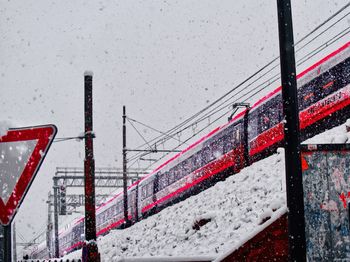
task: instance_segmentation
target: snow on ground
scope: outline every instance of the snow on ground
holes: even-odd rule
[[[285,198],[283,150],[278,154],[268,158],[245,169],[237,175],[233,176],[201,193],[173,206],[167,208],[159,213],[144,220],[125,230],[117,230],[104,237],[99,238],[98,243],[102,261],[117,261],[124,257],[179,256],[207,256],[214,257],[235,245],[239,244],[245,236],[257,228],[266,217],[273,216],[274,211],[284,206]],[[194,225],[201,219],[209,219],[212,220],[197,230],[193,229]],[[64,258],[77,258],[82,255],[80,250]]]
[[[315,144],[320,143],[324,144],[335,143],[350,143],[350,132],[347,132],[347,126],[350,127],[350,119],[348,119],[345,124],[338,126],[320,134],[313,137],[303,142],[303,144]]]
[[[262,228],[261,224],[266,218],[278,216],[286,210],[284,158],[284,150],[279,148],[278,153],[242,170],[239,174],[232,176],[201,193],[173,206],[167,208],[155,215],[144,220],[125,230],[116,230],[108,235],[98,239],[98,243],[102,261],[119,261],[125,258],[140,257],[144,259],[152,257],[167,257],[172,256],[181,257],[206,256],[214,258],[233,248],[238,247]],[[350,134],[346,132],[346,125],[342,125],[308,140],[303,143],[339,143],[350,142]],[[202,219],[210,219],[208,223],[198,229],[194,229],[196,222]],[[82,256],[80,250],[66,256],[65,258],[77,258]]]

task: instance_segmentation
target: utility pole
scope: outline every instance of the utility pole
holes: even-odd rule
[[[55,258],[59,258],[59,247],[58,228],[58,183],[57,179],[53,179],[54,183],[54,187],[53,185],[54,191],[54,233],[55,237],[54,248],[54,256]]]
[[[52,258],[52,249],[51,251],[52,243],[52,225],[51,208],[51,204],[52,206],[51,199],[51,192],[49,192],[48,195],[48,202],[47,200],[48,208],[48,218],[47,225],[46,240],[49,256],[49,258]]]
[[[83,262],[95,262],[100,260],[99,257],[98,248],[96,240],[96,221],[95,198],[95,165],[93,151],[93,108],[92,85],[92,80],[93,76],[92,72],[87,72],[87,70],[84,74],[85,96],[84,110],[85,112],[85,158],[84,162],[85,184],[85,237],[87,242],[83,249]]]
[[[16,224],[14,221],[13,226],[13,246],[12,244],[13,248],[13,261],[17,261],[17,254],[16,239]]]
[[[300,143],[299,114],[297,95],[297,87],[295,63],[292,18],[291,5],[290,0],[277,0],[279,33],[280,51],[281,77],[282,85],[283,110],[285,119],[284,129],[285,151],[286,185],[287,192],[289,251],[289,261],[306,261],[305,227],[304,212],[304,202],[301,164]]]
[[[122,151],[123,155],[123,186],[124,206],[124,212],[125,226],[128,226],[130,222],[129,223],[127,208],[127,197],[128,199],[127,192],[127,163],[126,156],[127,152],[126,145],[126,109],[124,105],[123,108],[123,147]]]
[[[5,225],[3,226],[4,238],[4,261],[12,261],[12,240],[11,227],[11,223],[7,224],[9,225]]]
[[[4,262],[4,236],[3,227],[4,226],[0,225],[0,262]]]

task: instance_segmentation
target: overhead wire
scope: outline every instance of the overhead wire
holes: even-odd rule
[[[257,91],[253,92],[255,89],[250,90],[240,96],[233,101],[228,105],[226,105],[221,108],[210,115],[210,116],[222,110],[226,107],[230,105],[232,105],[236,103],[246,96],[252,93],[253,94],[243,100],[243,102],[247,102],[248,100],[256,95],[268,87],[272,84],[276,82],[280,79],[280,74],[278,73],[273,76],[257,86],[256,85]],[[302,58],[303,60],[297,62],[297,66],[301,65],[326,48],[346,35],[350,33],[350,27],[349,27],[336,35],[336,38],[333,38],[315,49],[306,56]],[[230,100],[234,97],[232,95],[230,98],[225,101]]]
[[[297,66],[299,66],[301,65],[326,48],[330,45],[337,41],[346,35],[350,33],[350,27],[348,27],[345,33],[342,33],[341,35],[334,39],[332,39],[324,44],[320,46],[308,54],[308,59],[305,59],[305,57],[302,58],[303,60],[297,62]],[[279,74],[277,74],[268,80],[271,80],[268,85],[265,86],[260,85],[256,87],[260,87],[262,86],[262,88],[258,89],[252,94],[248,97],[243,100],[245,102],[259,93],[265,89],[273,83],[277,82],[279,79]],[[238,101],[247,95],[248,95],[253,92],[251,90],[238,97],[235,101],[231,102],[234,103]],[[264,83],[266,84],[266,80]],[[316,49],[316,53],[315,51]]]
[[[141,122],[131,118],[127,117],[129,120],[144,126],[145,127],[146,127],[156,132],[157,132],[170,139],[173,139],[179,142],[183,142],[177,138],[173,136],[171,136],[164,132],[158,130],[152,127]]]
[[[315,37],[310,41],[306,43],[303,47],[304,48],[317,38],[326,32],[332,27],[345,18],[350,14],[350,12],[349,12],[330,26],[324,30]],[[258,78],[256,79],[247,86],[244,87],[246,88],[250,86],[255,83],[263,77],[279,66],[279,64],[277,64]],[[215,109],[222,105],[226,102],[232,99],[238,93],[236,93],[228,98],[218,106],[217,106],[213,109]],[[312,57],[319,52],[316,52],[315,54],[311,54],[317,50],[313,50],[315,51],[309,53],[309,57],[308,57],[304,60],[307,60]],[[265,84],[276,77],[277,76],[279,76],[279,72],[277,75],[275,75],[271,78],[265,81],[263,84]],[[208,116],[205,115],[204,116],[194,123],[198,123]],[[211,116],[214,114],[210,114],[215,110],[211,110],[208,115]],[[184,128],[181,131],[190,127],[190,125],[189,125]],[[280,58],[278,57],[277,57],[272,60],[275,61]],[[301,63],[297,64],[298,66],[305,62],[303,60]],[[300,51],[301,49],[300,47],[296,52],[296,53]],[[332,43],[340,39],[338,37],[336,40],[332,42]],[[231,103],[232,104],[237,103],[237,99],[236,101]],[[336,37],[340,34],[344,32],[342,31],[342,32],[335,36]],[[301,41],[296,42],[300,44]],[[303,39],[307,39],[304,36]],[[276,81],[275,79],[274,81],[270,83],[272,83]],[[343,8],[340,10],[344,10]],[[344,31],[346,31],[349,27],[348,28]],[[329,19],[326,20],[329,21]],[[314,32],[314,31],[315,30],[311,31]]]
[[[127,119],[130,124],[138,134],[145,142],[149,147],[152,151],[154,149],[152,147],[142,135],[136,128],[128,118]]]
[[[232,105],[241,99],[253,92],[253,93],[253,94],[244,100],[242,101],[245,102],[265,89],[273,83],[275,83],[279,78],[279,73],[277,73],[277,74],[261,83],[255,88],[262,87],[254,92],[252,91],[255,91],[253,89],[248,91],[242,95],[232,102],[229,103],[229,105],[223,103],[225,103],[233,98],[236,94],[233,95],[228,98],[223,102],[219,105],[212,109],[209,113],[209,114],[203,116],[195,122],[193,123],[197,124],[209,117],[210,117],[216,114],[224,109],[230,105]],[[343,37],[347,34],[349,30],[345,30],[346,32],[335,39],[333,39],[320,46],[308,54],[307,53],[308,59],[305,59],[297,64],[298,66],[302,64],[315,55],[331,44]],[[190,126],[194,124],[191,124],[180,130],[183,131],[189,128]],[[232,110],[228,110],[226,114]],[[321,49],[320,48],[324,46],[324,47],[325,48]],[[314,52],[317,51],[316,53]]]
[[[244,82],[240,84],[219,98],[203,109],[173,128],[167,131],[167,133],[172,134],[171,132],[177,130],[199,115],[225,97],[229,94],[234,91],[245,83],[246,83],[246,81],[242,81]],[[332,15],[306,35],[300,40],[296,42],[296,45],[300,43],[304,40],[308,38],[308,37],[319,29],[324,25],[331,20],[348,7],[350,6],[350,3],[348,3],[337,11],[337,12]],[[304,48],[317,38],[326,32],[350,14],[348,13],[342,17],[328,27],[311,40],[304,44],[303,47]],[[254,83],[273,70],[279,66],[279,63],[272,68],[257,79],[246,87],[250,86]],[[279,59],[279,57],[275,57],[272,61],[265,65],[262,69],[264,69],[271,64]],[[177,132],[181,132],[186,129],[190,127],[192,124],[190,124],[183,128],[179,131]],[[198,120],[193,123],[198,123],[202,119],[206,118],[208,116],[204,115],[198,122]],[[301,50],[303,48],[297,48],[297,52]],[[210,117],[213,114],[210,114],[213,110],[209,112]],[[263,70],[259,70],[257,73],[262,71]],[[252,75],[255,77],[256,73]],[[246,80],[250,80],[250,77],[247,79]],[[228,99],[224,101],[226,102]],[[175,134],[177,133],[172,133]]]
[[[272,63],[278,60],[279,57],[276,57],[270,62],[251,76],[234,88],[219,98],[203,109],[198,112],[194,115],[173,128],[167,131],[167,135],[169,136],[177,133],[169,133],[174,130],[178,130],[178,126],[179,127],[184,125],[199,115],[211,107],[241,86],[249,80],[251,79]],[[208,117],[208,116],[212,116],[216,113],[224,109],[228,105],[222,106],[222,105],[234,97],[232,96],[228,99],[227,99],[219,105],[217,106],[208,113],[195,122],[193,123],[198,123],[202,121]],[[320,25],[313,30],[296,43],[298,44],[300,43],[325,24],[332,19],[338,14],[342,11],[346,9],[350,4],[350,2],[346,5]],[[324,30],[311,40],[304,44],[302,48],[298,48],[297,51],[300,51],[312,42],[317,38],[326,32],[350,14],[348,13],[342,17],[335,22]],[[321,49],[313,54],[308,53],[309,57],[308,57],[298,64],[299,65],[303,63],[321,51],[328,46],[327,45]],[[278,64],[273,67],[273,68],[266,72],[247,86],[250,86],[257,81],[277,67],[278,67]],[[346,32],[329,44],[330,45],[341,38],[347,34]],[[264,87],[253,93],[252,97],[267,87]],[[190,127],[194,124],[192,123],[179,131],[178,132],[182,131]],[[241,96],[243,97],[249,94],[252,90]],[[269,85],[274,82],[278,80],[279,78],[273,80]],[[271,81],[271,77],[270,79],[264,82],[265,83]],[[214,111],[216,109],[221,106],[220,110]],[[343,30],[339,35],[340,34],[347,30]]]

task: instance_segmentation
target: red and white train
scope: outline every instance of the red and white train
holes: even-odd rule
[[[281,87],[279,87],[239,114],[226,124],[218,127],[183,151],[161,165],[146,177],[138,181],[128,188],[128,216],[131,222],[134,223],[164,208],[189,196],[199,192],[230,175],[238,172],[247,165],[271,154],[283,143],[284,136]],[[304,71],[297,75],[298,91],[298,96],[301,136],[303,140],[346,121],[350,114],[350,41],[344,45]],[[120,193],[98,208],[96,217],[97,229],[97,235],[107,234],[111,229],[120,228],[124,224],[123,195]],[[82,247],[84,231],[84,216],[75,222],[67,230],[62,230],[59,236],[59,254],[62,255]],[[42,258],[39,254],[48,254],[42,250],[46,245],[43,245],[30,255],[34,258]]]

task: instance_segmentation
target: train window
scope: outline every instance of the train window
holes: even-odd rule
[[[261,133],[267,130],[270,126],[271,125],[270,120],[268,109],[264,111],[263,111],[259,114],[258,121],[258,132]]]
[[[166,171],[164,175],[164,182],[166,185],[167,187],[169,184],[169,171]]]
[[[170,168],[169,175],[169,180],[168,178],[169,182],[169,185],[173,183],[175,181],[174,168],[172,168],[171,170]]]
[[[151,192],[150,188],[150,184],[152,183],[148,183],[146,186],[145,192],[146,190],[145,197],[146,198],[151,194],[150,190]]]
[[[250,116],[249,118],[248,125],[248,140],[250,141],[258,135],[258,114],[256,109]]]
[[[217,145],[216,151],[213,152],[215,158],[218,158],[222,156],[223,154],[223,152],[224,140],[222,136],[216,143]]]
[[[197,154],[196,162],[199,168],[200,167],[204,165],[204,162],[202,158],[202,153],[200,150]]]
[[[180,165],[177,165],[174,169],[175,179],[176,181],[180,179],[182,174],[181,175],[181,170]]]
[[[157,193],[160,189],[160,177],[162,173],[160,171],[156,173],[154,181],[154,189]]]
[[[223,147],[224,153],[230,152],[228,151],[232,150],[233,146],[232,136],[233,135],[229,134],[225,136],[224,149]]]
[[[143,185],[141,190],[142,194],[142,199],[145,199],[147,196],[147,186],[145,185]]]
[[[268,107],[268,112],[269,124],[268,128],[270,128],[274,126],[280,122],[280,114],[281,114],[277,97],[276,97],[271,100],[271,104],[269,108]]]
[[[165,173],[161,174],[160,175],[158,181],[158,190],[162,190],[165,186],[166,188],[166,184],[164,180],[166,179],[164,179],[165,177]]]
[[[346,85],[350,83],[350,58],[348,58],[342,65],[341,72],[338,74],[341,74],[340,80],[342,84],[343,85],[339,85],[338,89],[341,86]]]
[[[190,172],[194,172],[192,171],[196,170],[196,155],[192,155],[188,161],[189,161],[190,165]]]
[[[239,134],[239,130],[237,130],[236,126],[235,129],[234,128],[230,137],[231,139],[232,146],[236,146],[237,145],[237,141],[240,141],[238,140],[237,139],[237,134]]]
[[[240,141],[240,131],[238,126],[237,129],[235,131],[234,138],[235,136],[235,141]]]
[[[183,168],[182,172],[183,170],[182,174],[183,172],[182,176],[185,176],[191,173],[191,163],[190,159],[183,161],[182,164],[182,170]]]
[[[159,178],[159,190],[161,190],[165,188],[168,184],[168,172],[166,172],[162,174],[161,175]]]
[[[283,119],[283,106],[282,95],[280,94],[276,96],[276,100],[278,115],[278,123],[280,123]]]
[[[315,81],[313,81],[308,84],[303,86],[302,90],[301,90],[299,98],[299,102],[301,106],[302,109],[304,109],[309,106],[314,102],[315,98],[314,89]]]
[[[182,163],[178,164],[179,175],[179,179],[180,178],[184,177],[186,172],[184,168],[184,162],[180,162]]]
[[[325,72],[320,78],[320,82],[316,87],[315,85],[316,100],[319,100],[325,97],[334,91],[335,84],[335,80],[333,75],[328,72]]]
[[[200,151],[196,153],[194,158],[195,164],[194,164],[196,171],[200,166],[201,168],[202,162],[201,151]]]
[[[177,166],[176,166],[172,168],[173,174],[173,181],[174,183],[177,179]]]
[[[123,202],[121,201],[119,201],[117,205],[118,207],[118,212],[117,213],[119,214],[123,212]]]
[[[182,162],[180,166],[181,166],[182,172],[181,174],[182,176],[183,177],[189,174],[189,168],[188,161],[186,160]]]
[[[148,197],[152,195],[153,195],[154,187],[153,189],[154,183],[153,179],[148,185],[148,187],[147,191]]]
[[[211,154],[209,147],[205,147],[203,150],[202,155],[202,164],[204,165],[210,162],[210,152]]]
[[[223,147],[224,149],[224,140],[226,139],[222,136],[219,140],[219,146],[218,144],[220,152],[222,155],[224,151]]]
[[[217,141],[215,141],[211,143],[210,146],[209,162],[215,159],[218,151],[218,145]]]

